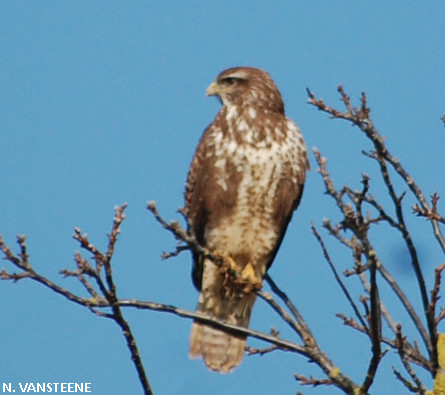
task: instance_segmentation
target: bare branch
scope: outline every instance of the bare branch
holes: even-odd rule
[[[421,381],[415,373],[413,369],[411,368],[409,359],[405,352],[405,348],[404,344],[406,339],[402,333],[401,326],[399,323],[397,330],[395,344],[399,354],[400,358],[405,369],[408,374],[409,374],[415,385],[408,381],[402,378],[401,374],[394,369],[393,370],[396,376],[410,391],[422,394],[424,394],[426,390]]]
[[[403,377],[401,373],[393,367],[393,372],[396,378],[397,379],[402,382],[402,383],[410,392],[417,393],[417,394],[422,393],[422,394],[425,392],[419,392],[419,389],[411,382]]]
[[[294,343],[281,339],[276,336],[270,335],[247,328],[226,323],[198,312],[185,310],[171,305],[167,305],[149,301],[143,301],[127,299],[122,299],[117,302],[117,304],[122,307],[133,307],[139,309],[145,309],[173,314],[177,316],[194,320],[216,328],[224,330],[227,332],[239,335],[250,336],[262,340],[280,347],[281,350],[288,351],[293,351],[303,355],[308,356],[304,347]]]
[[[340,235],[339,229],[332,226],[329,221],[325,220],[324,225],[330,232],[335,237],[343,244],[352,250],[356,266],[354,270],[345,272],[347,275],[360,274],[369,269],[369,265],[363,266],[360,261],[360,257],[364,252],[363,245],[358,243],[358,239],[363,238],[361,235],[366,230],[366,224],[358,228],[354,219],[357,215],[347,208],[347,204],[343,202],[343,191],[348,191],[350,196],[355,194],[348,187],[344,187],[342,191],[338,192],[334,187],[326,166],[326,161],[317,150],[315,152],[316,158],[319,165],[319,171],[325,184],[327,194],[333,198],[345,217],[342,227],[346,226],[355,233],[351,241]],[[400,300],[409,314],[419,331],[426,345],[430,344],[428,334],[408,299],[392,276],[388,272],[380,261],[377,260],[377,268],[384,278],[389,284]],[[364,195],[368,190],[367,186],[368,178],[364,178],[364,190],[359,194],[359,198],[356,200],[356,204],[359,208],[359,203],[368,202],[379,210],[381,216],[394,227],[400,229],[400,224],[393,220],[374,199],[368,195]],[[367,291],[371,289],[364,280],[362,275],[361,279],[364,284]],[[390,323],[388,314],[385,315]],[[368,250],[372,251],[372,247],[368,247]],[[369,244],[369,240],[365,243]]]
[[[145,394],[153,394],[142,363],[136,341],[127,322],[122,314],[116,293],[116,288],[112,277],[111,262],[117,237],[120,232],[120,226],[125,217],[123,213],[126,207],[126,204],[115,207],[115,216],[111,232],[108,237],[109,242],[106,254],[101,253],[88,239],[86,234],[82,235],[79,228],[75,229],[74,238],[80,243],[81,247],[90,252],[96,263],[96,269],[92,268],[86,260],[82,258],[80,254],[76,254],[75,259],[77,266],[77,271],[62,270],[61,274],[67,277],[76,277],[92,297],[92,300],[78,296],[63,288],[36,272],[30,265],[26,251],[26,241],[24,236],[18,236],[18,242],[20,249],[19,255],[15,255],[0,236],[0,249],[3,253],[6,260],[24,272],[16,274],[10,274],[4,268],[0,273],[0,278],[6,280],[19,280],[25,278],[29,278],[42,284],[53,291],[73,302],[86,307],[96,315],[114,320],[121,328],[131,354],[131,358],[135,366]],[[84,276],[93,277],[99,287],[102,297],[98,293]],[[112,314],[105,313],[96,309],[105,307],[111,308]],[[101,269],[105,266],[106,286],[101,278]]]
[[[440,215],[437,209],[437,204],[440,197],[436,192],[434,192],[431,197],[431,208],[428,207],[424,208],[420,207],[417,203],[413,207],[413,213],[417,214],[419,216],[424,217],[430,220],[441,222],[443,224],[445,224],[445,218]]]
[[[421,366],[428,370],[432,371],[429,361],[425,358],[423,356],[418,348],[413,346],[405,339],[403,346],[404,348],[404,353],[409,360],[419,366]],[[342,320],[344,325],[348,326],[362,333],[367,335],[368,333],[365,328],[361,326],[352,319],[347,317],[342,314],[338,313],[336,316]],[[381,342],[397,350],[398,346],[395,340],[392,340],[385,337],[381,337]]]
[[[302,375],[296,374],[295,372],[294,376],[296,380],[300,382],[301,385],[304,385],[316,387],[322,385],[329,386],[334,384],[333,380],[327,379],[316,379],[312,377],[312,376],[308,378]]]
[[[269,353],[280,349],[281,348],[276,345],[272,345],[266,348],[261,348],[261,349],[248,346],[245,347],[245,350],[249,356],[252,355],[258,355],[262,356]],[[279,338],[279,332],[273,328],[271,328],[270,334],[275,337]]]
[[[261,349],[255,348],[248,346],[246,346],[245,350],[249,356],[252,355],[258,355],[262,356],[268,353],[278,350],[283,349],[275,345],[273,345],[266,348]]]
[[[24,271],[23,273],[15,274],[8,273],[4,268],[0,273],[0,279],[5,280],[12,280],[16,281],[25,278],[29,278],[40,283],[73,302],[86,307],[90,307],[93,305],[90,300],[80,297],[57,285],[45,277],[38,274],[33,270],[26,257],[25,261],[22,261],[21,257],[23,257],[23,245],[25,242],[24,236],[18,236],[18,244],[20,245],[21,251],[18,256],[14,255],[11,249],[6,246],[2,237],[0,235],[0,250],[4,253],[5,259],[20,269]]]
[[[336,281],[340,287],[346,298],[351,306],[353,310],[355,315],[367,333],[369,331],[367,326],[357,307],[345,285],[339,275],[330,257],[326,247],[321,236],[312,222],[311,227],[312,231],[316,238],[319,243],[326,261],[331,269],[334,275]]]
[[[421,213],[433,213],[434,211],[427,202],[422,192],[412,178],[397,159],[391,155],[385,145],[384,137],[380,136],[369,117],[370,112],[366,102],[366,96],[362,94],[360,108],[353,107],[350,103],[350,99],[345,93],[342,86],[338,86],[338,90],[347,110],[346,112],[340,112],[324,104],[323,100],[317,99],[313,93],[308,91],[309,98],[308,102],[323,111],[338,119],[345,119],[358,127],[373,144],[375,151],[367,155],[378,162],[383,181],[393,202],[397,220],[397,227],[401,234],[411,257],[411,264],[414,270],[416,277],[425,314],[428,330],[428,337],[424,332],[420,331],[433,363],[433,375],[438,368],[436,344],[437,339],[436,322],[434,315],[431,311],[424,278],[421,269],[415,246],[406,225],[401,205],[404,193],[400,197],[396,193],[388,169],[388,163],[399,176],[400,176],[417,200],[420,207],[414,210]],[[434,236],[445,253],[445,241],[443,237],[436,218],[429,218],[432,224]],[[331,193],[329,185],[323,176],[327,192],[335,199],[337,204],[342,210],[344,214],[344,205],[339,204],[339,195],[335,190]],[[433,198],[433,206],[438,202]],[[323,174],[323,162],[320,166]],[[344,221],[348,219],[347,214]]]
[[[381,321],[380,302],[376,278],[377,266],[377,260],[374,251],[370,251],[368,255],[370,261],[370,276],[371,280],[370,299],[371,304],[370,314],[368,319],[369,323],[370,337],[372,345],[372,356],[370,361],[365,379],[361,387],[362,391],[367,392],[373,383],[382,355],[380,343],[381,341]]]
[[[440,290],[441,280],[441,276],[442,272],[445,268],[445,263],[444,263],[435,268],[435,278],[434,287],[432,291],[431,292],[431,297],[430,308],[434,315],[435,315],[436,307],[439,297],[438,295]]]

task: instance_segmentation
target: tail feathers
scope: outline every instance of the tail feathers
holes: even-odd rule
[[[193,322],[190,338],[190,350],[189,354],[190,358],[203,358],[206,365],[210,370],[228,373],[241,363],[243,358],[246,341],[246,337],[234,335],[198,322]],[[252,308],[256,298],[256,293],[245,295],[241,298],[215,300],[211,303],[206,304],[213,307],[210,309],[203,308],[203,304],[198,304],[198,311],[226,322],[243,327],[248,327]]]
[[[213,263],[205,261],[202,279],[202,286],[198,304],[197,311],[214,318],[220,321],[247,328],[249,324],[251,313],[256,297],[255,292],[245,293],[235,288],[231,289],[224,285],[224,277]],[[203,358],[205,363],[210,370],[228,373],[242,362],[247,337],[234,335],[198,322],[193,322],[190,338],[190,348],[189,357],[194,358]]]
[[[206,365],[211,371],[218,371],[222,373],[227,373],[231,371],[240,364],[243,358],[246,341],[246,337],[236,337],[217,329],[198,323],[193,323],[190,338],[190,350],[189,354],[190,358],[203,358]]]

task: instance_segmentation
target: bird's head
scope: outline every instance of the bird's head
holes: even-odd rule
[[[215,81],[210,84],[206,91],[206,96],[217,96],[224,106],[241,105],[247,105],[266,110],[278,112],[284,112],[284,106],[280,92],[267,72],[257,68],[247,67],[235,67],[223,71],[217,77]]]

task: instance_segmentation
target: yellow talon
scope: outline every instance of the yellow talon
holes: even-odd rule
[[[245,293],[249,293],[253,291],[254,290],[260,290],[262,287],[262,281],[256,277],[256,273],[254,268],[251,262],[249,261],[244,268],[241,273],[241,282],[245,285],[243,289],[244,294]]]
[[[252,282],[253,283],[257,281],[254,268],[251,262],[249,261],[244,268],[241,273],[241,278],[246,281]]]
[[[227,256],[226,258],[229,264],[229,269],[232,270],[236,271],[237,269],[237,265],[233,258],[231,256]]]

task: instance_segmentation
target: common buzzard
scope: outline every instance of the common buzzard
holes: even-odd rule
[[[199,253],[193,253],[193,283],[200,292],[197,311],[222,321],[248,328],[252,308],[256,298],[255,290],[260,289],[263,276],[271,265],[280,245],[291,217],[301,199],[308,163],[306,146],[301,133],[296,124],[285,116],[281,94],[268,73],[260,69],[248,67],[234,67],[221,72],[205,93],[209,96],[216,95],[223,105],[214,120],[206,129],[200,141],[191,164],[186,185],[185,198],[185,212],[191,230],[200,244],[222,258],[226,264],[219,267],[208,258],[204,259]],[[194,321],[190,338],[190,358],[202,357],[210,370],[228,372],[242,362],[246,338],[228,333]]]

